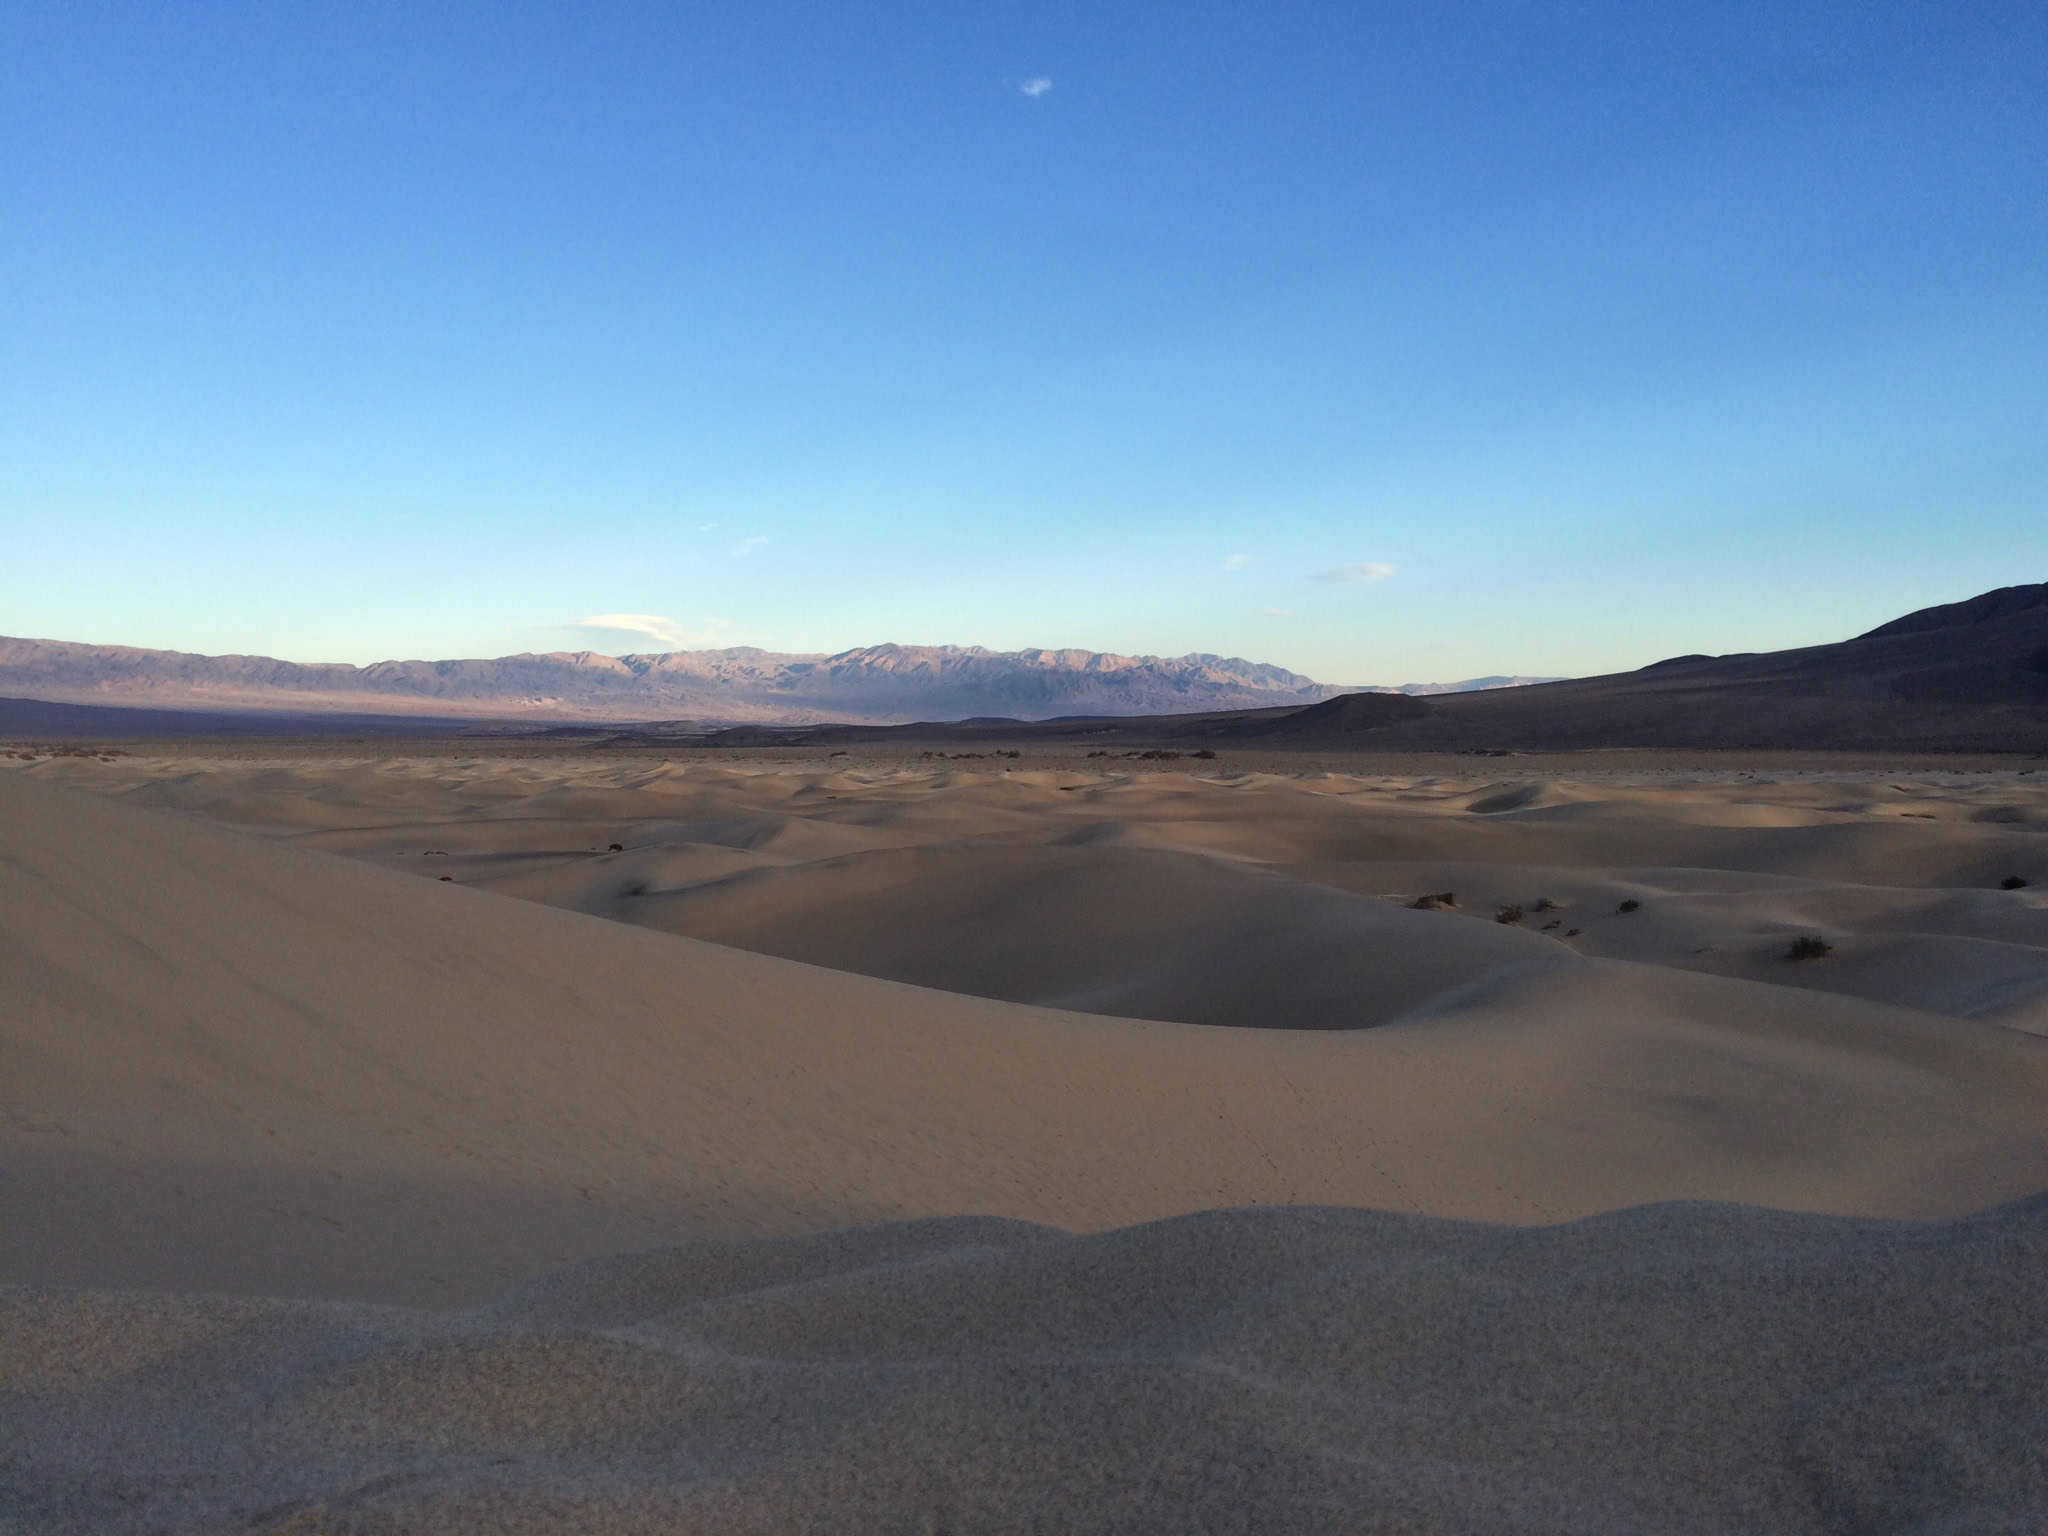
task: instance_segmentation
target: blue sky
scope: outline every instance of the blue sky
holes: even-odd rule
[[[2013,4],[889,4],[0,4],[0,633],[316,660],[737,644],[815,651],[886,641],[1242,654],[1343,683],[1617,670],[1679,652],[1771,648],[1840,638],[1913,608],[2048,575],[2048,7]],[[648,633],[580,621],[643,615]]]

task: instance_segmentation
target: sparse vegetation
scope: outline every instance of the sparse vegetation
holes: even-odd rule
[[[1425,894],[1417,897],[1410,905],[1414,910],[1443,910],[1454,908],[1456,904],[1453,891],[1446,891]]]
[[[94,759],[105,762],[134,755],[125,749],[76,745],[60,745],[7,751],[3,755],[29,762],[37,761],[40,757]]]
[[[1786,952],[1785,959],[1796,961],[1824,958],[1832,952],[1833,945],[1817,935],[1802,935],[1792,940]]]
[[[1616,910],[1618,914],[1627,914],[1632,913],[1640,909],[1641,904],[1638,899],[1626,899],[1619,903]]]
[[[1546,896],[1538,898],[1532,907],[1534,911],[1540,913],[1554,910],[1557,906],[1557,902]]]
[[[1582,935],[1583,930],[1577,927],[1566,930],[1564,938],[1574,938]]]
[[[614,841],[608,845],[608,851],[616,853],[624,851],[622,843]]]
[[[1203,748],[1198,750],[1191,755],[1195,758],[1201,760],[1215,760],[1218,754],[1212,749]]]
[[[1525,915],[1524,910],[1520,905],[1511,903],[1499,907],[1495,915],[1495,922],[1507,925],[1518,924],[1523,921]]]
[[[2031,882],[2018,875],[2009,875],[2000,882],[2000,889],[2009,891],[2027,888]]]

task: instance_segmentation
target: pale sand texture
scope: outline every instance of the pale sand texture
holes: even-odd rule
[[[767,772],[591,760],[45,759],[0,776],[0,1281],[0,1530],[828,1529],[2038,1529],[2047,1509],[2048,1210],[2037,1200],[1951,1225],[1893,1225],[1687,1205],[1528,1231],[1427,1219],[1549,1223],[1674,1198],[1946,1221],[2048,1189],[2044,787],[2019,773],[1881,781],[1314,779],[821,766]],[[1313,1031],[1104,1018],[904,986],[641,930],[635,922],[1034,1001]],[[292,1304],[41,1289],[76,1285],[299,1296]],[[360,1306],[471,1304],[579,1258],[590,1267],[462,1313]],[[1804,968],[1776,958],[1792,932],[1826,933],[1838,952]],[[1504,928],[1490,904],[1548,895],[1561,909]],[[1463,912],[1412,912],[1393,899],[1450,886]],[[953,1219],[801,1238],[856,1222]],[[1367,1209],[1228,1212],[1274,1202]]]
[[[975,1218],[598,1260],[469,1312],[437,1314],[326,1304],[0,1289],[0,1336],[13,1390],[0,1399],[0,1486],[18,1530],[95,1532],[542,1532],[1027,1531],[2037,1532],[2047,1511],[2048,1200],[1953,1223],[1889,1225],[1702,1205],[1649,1207],[1555,1229],[1486,1228],[1360,1211],[1220,1211],[1086,1238]]]

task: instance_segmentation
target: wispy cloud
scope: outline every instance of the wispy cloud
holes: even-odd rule
[[[690,637],[682,624],[673,619],[657,615],[622,613],[591,615],[576,622],[577,628],[644,635],[673,648],[684,648]]]
[[[1053,89],[1053,82],[1049,76],[1035,76],[1021,82],[1018,88],[1024,96],[1034,99],[1041,98]]]
[[[1262,616],[1276,618],[1287,618],[1293,616],[1293,610],[1284,608],[1267,607],[1260,610]]]
[[[1248,554],[1239,553],[1230,555],[1223,561],[1223,569],[1227,571],[1237,571],[1247,568],[1252,562],[1252,557]]]
[[[1369,584],[1386,580],[1395,574],[1396,568],[1393,564],[1382,562],[1362,562],[1316,571],[1313,579],[1325,582],[1344,584]]]
[[[746,558],[763,546],[770,542],[769,536],[756,535],[742,539],[732,547],[731,554],[737,558]]]
[[[708,616],[691,625],[664,616],[645,614],[614,613],[588,616],[570,627],[588,632],[616,635],[637,635],[653,641],[668,650],[713,649],[728,643],[728,633],[733,627],[731,620]]]

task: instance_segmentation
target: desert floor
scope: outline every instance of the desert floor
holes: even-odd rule
[[[2048,1507],[2048,764],[2028,759],[1609,753],[1514,758],[942,756],[566,751],[517,743],[0,746],[0,1531],[1001,1529],[1714,1530],[2040,1529]]]

